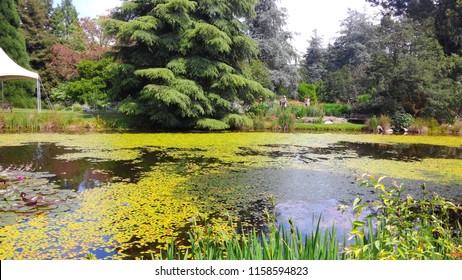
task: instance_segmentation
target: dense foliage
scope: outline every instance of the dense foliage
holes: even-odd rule
[[[296,97],[296,88],[300,78],[297,72],[297,67],[295,64],[298,55],[295,49],[290,42],[293,37],[292,33],[286,30],[287,19],[288,19],[287,11],[283,8],[278,7],[277,0],[259,0],[255,8],[256,15],[249,23],[249,29],[251,36],[257,41],[259,48],[259,59],[265,64],[269,71],[271,83],[270,89],[276,92],[290,94]]]
[[[391,10],[395,16],[385,13],[379,22],[375,23],[365,14],[350,10],[347,18],[343,22],[340,36],[325,49],[319,49],[319,38],[313,37],[305,57],[305,76],[307,81],[321,80],[325,87],[318,95],[322,102],[352,103],[354,112],[363,114],[392,116],[406,113],[416,117],[429,117],[437,119],[441,123],[453,123],[462,112],[462,99],[460,81],[462,74],[462,59],[458,53],[447,51],[447,46],[443,44],[435,24],[435,13],[416,13],[410,11],[413,1],[379,1],[387,10]],[[438,7],[441,8],[442,0]]]
[[[271,97],[271,92],[242,72],[241,64],[253,59],[257,53],[256,43],[244,33],[245,25],[238,20],[242,18],[249,18],[254,15],[254,1],[203,1],[173,0],[167,1],[153,0],[151,1],[129,1],[124,3],[105,24],[107,32],[119,38],[115,53],[118,59],[132,66],[139,82],[130,90],[131,94],[121,107],[121,111],[159,127],[194,127],[199,119],[221,119],[237,105],[252,104],[260,96]],[[202,120],[200,126],[212,122]]]
[[[19,31],[21,20],[16,9],[15,0],[2,0],[0,3],[0,48],[2,48],[9,57],[22,67],[29,68],[29,56],[26,49],[25,39]],[[26,107],[28,98],[34,91],[34,84],[26,81],[9,81],[4,83],[5,96],[8,98],[15,95],[20,97],[19,99],[26,99]],[[25,105],[14,102],[16,106],[21,105]]]
[[[462,46],[462,39],[461,41],[462,29],[461,19],[462,11],[462,3],[458,0],[440,0],[436,1],[428,0],[421,1],[409,0],[365,0],[375,5],[379,5],[391,14],[398,16],[405,16],[418,21],[423,21],[430,20],[435,29],[435,34],[438,41],[443,48],[446,54],[461,54]]]
[[[21,20],[20,31],[25,36],[27,51],[30,56],[30,63],[32,68],[41,72],[44,71],[46,62],[50,61],[51,47],[55,41],[50,24],[50,16],[52,12],[52,0],[19,0],[17,6]]]
[[[434,119],[440,123],[455,123],[462,113],[462,87],[459,82],[462,78],[461,37],[460,21],[461,7],[460,1],[366,0],[371,4],[382,8],[381,15],[373,19],[367,14],[351,10],[343,21],[339,35],[326,46],[315,30],[301,62],[290,41],[294,34],[286,29],[287,12],[276,0],[228,1],[154,0],[126,1],[109,15],[98,19],[80,18],[71,0],[63,0],[53,8],[49,0],[13,1],[2,1],[0,44],[14,60],[27,68],[29,60],[33,69],[39,72],[46,90],[51,96],[54,103],[68,104],[81,103],[98,109],[118,106],[119,111],[132,117],[142,126],[153,128],[194,128],[206,126],[206,130],[226,127],[227,115],[257,111],[259,106],[271,106],[275,94],[301,100],[308,96],[323,103],[345,104],[352,107],[352,112],[372,116],[390,116],[409,114],[414,118]],[[10,80],[6,85],[6,95],[19,107],[33,106],[32,94],[33,86]],[[21,51],[25,40],[27,52]],[[209,120],[220,120],[220,125]]]
[[[54,10],[51,17],[51,25],[53,32],[57,38],[60,43],[75,43],[70,41],[75,39],[75,35],[79,30],[80,26],[79,25],[78,14],[75,7],[72,2],[72,0],[63,0],[57,6]]]

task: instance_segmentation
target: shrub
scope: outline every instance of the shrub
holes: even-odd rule
[[[309,99],[313,102],[317,102],[316,85],[314,84],[309,84],[305,82],[301,82],[303,83],[300,83],[297,92],[298,90],[298,96],[301,101],[304,101],[306,97],[307,98],[311,98]]]
[[[386,115],[381,115],[379,119],[379,125],[386,131],[388,131],[392,126],[392,121],[390,117]]]
[[[80,104],[76,103],[72,105],[72,110],[75,112],[82,112],[83,110],[83,108]]]
[[[409,129],[408,132],[412,134],[424,135],[428,134],[429,130],[429,124],[431,120],[429,119],[415,118],[411,123],[411,124],[408,129]]]
[[[37,107],[37,99],[34,97],[26,96],[18,95],[20,96],[11,97],[11,100],[13,104],[13,107],[21,108],[25,108],[32,109]]]
[[[228,124],[222,121],[217,120],[213,119],[200,119],[196,124],[195,128],[201,130],[216,131],[225,130],[230,128]]]
[[[295,117],[293,114],[284,110],[278,114],[278,123],[281,129],[285,132],[291,131],[293,129],[296,118]]]
[[[372,95],[370,94],[365,94],[357,96],[357,100],[361,103],[369,103],[371,101]]]
[[[306,117],[322,117],[326,115],[323,107],[317,104],[310,106],[298,105],[300,106],[291,106],[288,108],[290,112],[299,118]]]
[[[250,113],[248,115],[250,119],[251,118],[253,125],[253,129],[256,130],[264,130],[265,128],[265,120],[264,116],[253,114],[255,113]]]
[[[89,119],[84,117],[80,117],[80,114],[65,113],[57,112],[28,113],[18,112],[13,112],[15,113],[3,114],[0,113],[0,123],[5,131],[21,132],[25,131],[34,132],[44,131],[48,132],[67,131],[77,131],[82,130],[89,126],[93,125],[92,129],[103,129],[108,128],[108,124],[101,117],[97,116],[95,121],[89,121]]]
[[[231,129],[236,130],[248,130],[252,129],[254,125],[252,120],[249,116],[235,114],[231,114],[224,119],[224,122],[228,124]]]
[[[402,131],[400,130],[406,129],[410,126],[413,119],[412,115],[405,113],[398,113],[396,114],[395,114],[392,120],[393,128],[393,130],[398,131]]]
[[[352,111],[351,106],[346,105],[342,104],[328,103],[324,103],[322,106],[324,110],[325,114],[325,115],[329,116],[342,117],[346,117],[350,115]]]
[[[251,112],[258,116],[265,116],[267,113],[269,109],[268,105],[263,102],[261,103],[256,105],[251,108]]]
[[[458,120],[452,127],[452,132],[455,136],[456,135],[462,136],[462,120]]]
[[[375,116],[374,116],[366,121],[366,124],[368,131],[376,133],[381,132],[385,132],[391,129],[391,122],[392,122],[391,118],[386,115],[381,115],[379,119]],[[378,127],[380,126],[383,130],[384,131],[378,131]]]
[[[356,214],[356,219],[352,223],[352,229],[350,233],[354,239],[354,244],[345,248],[347,259],[381,259],[422,260],[457,259],[462,254],[460,230],[462,230],[460,222],[461,217],[459,208],[436,194],[428,192],[424,184],[422,188],[421,199],[417,200],[410,195],[405,194],[406,188],[395,183],[390,186],[385,186],[382,182],[384,177],[377,179],[373,176],[366,174],[359,178],[361,186],[378,192],[378,199],[370,204],[363,204],[361,198],[357,198],[354,202],[353,209]],[[361,215],[364,208],[375,209],[375,213],[363,219]]]
[[[320,123],[296,123],[293,128],[297,131],[330,131],[347,132],[351,132],[358,133],[362,131],[364,127],[364,125],[358,124],[344,123],[340,124],[324,124],[322,120],[322,118]]]
[[[377,128],[380,124],[380,120],[375,116],[374,116],[371,118],[366,120],[366,125],[369,132],[373,132],[375,133],[377,132]]]
[[[450,125],[446,124],[442,124],[444,125],[440,125],[439,129],[439,133],[437,134],[442,135],[449,135],[450,133]]]

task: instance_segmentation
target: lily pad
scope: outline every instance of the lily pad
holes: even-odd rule
[[[0,210],[3,212],[2,217],[9,217],[8,219],[4,219],[1,224],[3,226],[16,223],[18,218],[26,214],[34,214],[59,213],[66,212],[71,209],[71,204],[75,204],[76,193],[69,190],[61,190],[59,186],[49,182],[48,178],[53,177],[47,173],[37,173],[16,171],[9,169],[9,171],[0,173],[0,178],[9,185],[8,187],[0,192]],[[19,195],[22,193],[26,194],[24,199]],[[33,204],[27,205],[31,200]],[[36,203],[33,199],[37,199]]]

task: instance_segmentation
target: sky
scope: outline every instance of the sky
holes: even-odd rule
[[[378,10],[371,8],[369,4],[364,0],[279,0],[279,6],[287,8],[288,17],[288,21],[286,29],[294,33],[294,39],[292,43],[301,55],[305,52],[308,46],[308,41],[313,34],[313,30],[317,30],[318,35],[322,36],[325,46],[337,36],[341,28],[339,23],[347,17],[348,8],[362,12],[365,11],[373,16]],[[99,15],[107,14],[109,9],[119,6],[121,2],[120,0],[72,0],[78,12],[80,17],[95,17]]]

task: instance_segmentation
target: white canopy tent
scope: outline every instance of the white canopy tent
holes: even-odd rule
[[[4,52],[2,48],[0,48],[0,80],[2,83],[2,104],[4,97],[4,89],[3,85],[4,81],[22,79],[29,79],[36,80],[37,90],[37,108],[38,112],[41,112],[41,97],[40,78],[38,74],[34,72],[28,70],[22,67],[17,64]]]

